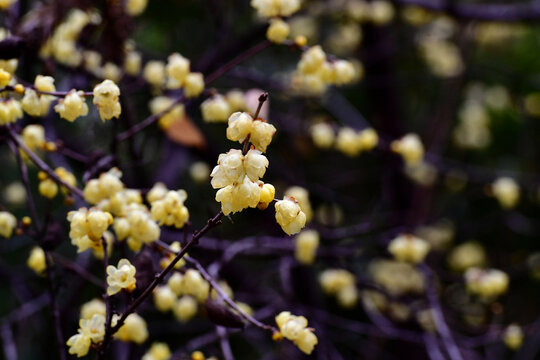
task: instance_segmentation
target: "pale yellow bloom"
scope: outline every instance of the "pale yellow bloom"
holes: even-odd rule
[[[119,292],[123,289],[126,289],[128,291],[133,291],[136,286],[136,281],[135,277],[136,269],[127,259],[121,259],[116,267],[109,265],[107,268],[107,282],[108,286],[107,289],[107,294],[110,296],[115,294]]]

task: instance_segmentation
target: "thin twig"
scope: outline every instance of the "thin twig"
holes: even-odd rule
[[[226,360],[234,360],[234,358],[230,344],[228,340],[227,332],[225,328],[221,326],[216,326],[216,332],[220,340],[220,346],[222,351],[223,357]]]
[[[82,190],[69,184],[62,179],[42,160],[31,150],[27,147],[25,143],[18,137],[14,129],[10,126],[7,126],[10,137],[16,144],[20,148],[24,151],[33,162],[42,170],[48,174],[48,176],[52,178],[57,182],[68,189],[71,193],[75,194],[84,200],[84,196]]]
[[[54,288],[54,283],[52,273],[52,262],[50,256],[47,251],[43,250],[45,252],[46,268],[46,273],[49,291],[50,300],[52,309],[55,327],[55,331],[57,340],[58,351],[59,351],[61,360],[66,360],[66,348],[64,343],[64,339],[61,324],[60,313],[56,301],[56,296]]]
[[[20,154],[15,142],[7,141],[16,159],[20,174],[21,180],[25,188],[27,196],[27,202],[34,229],[39,232],[39,222],[37,212],[32,193],[30,187],[28,173],[26,165],[23,161]]]
[[[108,345],[108,342],[110,338],[109,333],[111,332],[112,312],[110,298],[107,292],[107,284],[105,281],[104,288],[105,292],[104,297],[106,308],[106,312],[105,333],[104,340],[103,344],[98,352],[98,359],[102,359],[105,355],[106,350]],[[101,240],[103,248],[104,254],[104,268],[105,276],[107,276],[107,268],[109,264],[108,249],[108,245],[105,237],[102,237]]]

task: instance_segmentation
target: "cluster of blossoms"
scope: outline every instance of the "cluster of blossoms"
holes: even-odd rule
[[[79,252],[81,252],[91,248],[92,249],[103,252],[103,247],[102,238],[109,225],[111,225],[113,221],[113,217],[110,213],[102,211],[96,208],[80,208],[78,211],[69,211],[67,218],[70,223],[70,231],[69,236],[73,245],[77,246]]]
[[[45,197],[51,199],[55,197],[58,193],[59,187],[55,181],[49,177],[47,173],[40,171],[38,174],[38,178],[40,181],[38,187],[40,194]],[[76,186],[76,179],[73,174],[62,167],[57,167],[54,172],[57,176],[67,184],[72,186]],[[65,194],[69,194],[69,190],[64,186],[60,186],[61,191]]]
[[[358,298],[358,292],[356,287],[354,274],[344,269],[329,269],[322,272],[319,277],[319,281],[322,288],[325,293],[332,296],[336,296],[339,305],[345,308],[352,308],[357,304]]]
[[[169,200],[165,200],[167,189],[157,192],[161,188],[157,185],[148,193],[148,202],[151,204],[160,199],[153,216],[147,207],[142,204],[142,196],[138,190],[126,189],[120,178],[122,174],[118,169],[113,168],[94,179],[88,180],[83,192],[86,201],[97,206],[101,210],[111,212],[114,216],[113,228],[119,241],[127,240],[128,246],[134,251],[139,251],[142,245],[151,243],[160,237],[160,229],[156,221],[168,224],[172,221],[178,224],[186,221],[189,214],[178,195],[171,195]],[[156,219],[151,218],[155,215]]]
[[[24,89],[24,96],[21,101],[22,109],[29,115],[35,117],[42,117],[48,114],[51,104],[55,97],[51,95],[43,94],[40,92],[55,92],[56,90],[54,83],[54,78],[49,76],[37,75],[34,82],[34,89],[28,88]]]
[[[233,113],[229,119],[229,125],[227,131],[227,139],[243,142],[246,138],[256,147],[245,154],[240,150],[231,149],[228,153],[219,155],[218,164],[211,173],[211,184],[213,188],[220,189],[216,194],[216,201],[221,202],[222,211],[226,215],[237,212],[249,207],[255,208],[261,202],[265,208],[273,199],[276,189],[270,184],[265,184],[259,180],[264,174],[269,163],[266,157],[262,153],[271,141],[275,128],[271,125],[261,121],[254,121],[248,113]]]
[[[358,73],[353,64],[346,60],[328,60],[326,54],[318,44],[305,50],[298,64],[297,69],[293,77],[293,88],[297,88],[301,91],[316,95],[324,92],[329,85],[342,85],[349,84],[357,78]]]
[[[416,236],[408,234],[402,234],[391,241],[388,246],[388,251],[393,255],[396,260],[416,264],[422,262],[430,250],[430,246],[428,242]]]
[[[454,20],[446,16],[441,16],[435,18],[421,29],[420,33],[417,38],[419,50],[428,67],[435,76],[443,78],[453,77],[462,73],[465,67],[460,51],[458,46],[451,41],[451,37],[456,33],[457,25]]]
[[[419,294],[424,291],[425,283],[423,276],[413,265],[407,263],[388,260],[374,260],[369,267],[369,272],[373,280],[384,288],[389,293],[396,296],[407,294]]]
[[[57,61],[62,64],[73,67],[77,66],[82,62],[83,58],[82,52],[78,49],[76,43],[79,36],[84,27],[91,23],[97,24],[101,22],[101,17],[96,13],[86,12],[79,9],[73,9],[68,14],[65,20],[56,27],[51,37],[45,42],[40,51],[40,57],[45,58],[53,57]]]
[[[172,98],[165,96],[157,96],[151,100],[149,104],[150,112],[154,115],[163,113],[159,118],[158,125],[161,129],[165,130],[169,128],[172,124],[183,119],[185,115],[185,109],[184,105],[180,103],[176,104]]]
[[[474,267],[469,269],[464,273],[467,289],[470,293],[489,300],[494,299],[503,294],[507,291],[509,284],[509,278],[507,274],[502,271],[495,269],[482,269]]]
[[[87,355],[91,347],[99,344],[103,342],[105,335],[105,325],[106,307],[102,300],[95,299],[81,306],[81,310],[78,333],[70,337],[67,342],[69,349],[69,353],[81,357]],[[118,340],[126,342],[133,342],[137,344],[141,344],[148,339],[148,332],[145,320],[137,314],[133,313],[128,316],[123,324],[114,336]],[[118,315],[115,314],[112,319],[111,325],[115,326],[118,320]]]
[[[23,111],[20,102],[12,98],[6,99],[0,99],[0,125],[5,125],[16,122],[19,119],[23,117]]]
[[[186,97],[190,98],[199,96],[204,89],[205,85],[204,78],[202,73],[190,71],[190,60],[177,53],[173,53],[168,58],[167,64],[161,61],[154,60],[147,62],[143,70],[143,77],[150,85],[157,89],[166,87],[170,89],[178,89],[182,88]]]
[[[234,89],[229,91],[225,95],[217,94],[212,96],[202,102],[200,107],[203,120],[207,122],[226,122],[231,114],[237,112],[247,110],[246,97],[242,91]]]
[[[159,225],[173,226],[177,228],[182,228],[189,218],[189,211],[184,205],[184,203],[187,198],[187,193],[185,190],[169,191],[158,195],[158,191],[164,187],[163,184],[158,184],[153,187],[154,192],[148,194],[148,199],[151,205],[151,215],[153,220],[158,222]]]
[[[315,346],[318,342],[318,340],[312,329],[307,327],[308,321],[305,317],[292,315],[290,312],[284,311],[277,315],[275,318],[276,323],[280,331],[280,335],[291,341],[303,352],[310,355]]]
[[[344,127],[339,130],[335,143],[336,149],[346,155],[352,157],[356,156],[363,152],[370,151],[376,147],[379,142],[378,135],[374,129],[370,128],[358,131],[348,127]],[[316,145],[320,147],[321,139],[323,144],[325,145],[330,142],[329,133],[321,127],[318,129],[312,127],[312,137]],[[324,136],[328,138],[323,140]],[[333,138],[333,132],[332,134],[332,140]]]

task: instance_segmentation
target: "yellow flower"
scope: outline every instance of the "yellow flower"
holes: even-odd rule
[[[95,314],[89,319],[81,319],[79,323],[80,330],[79,331],[83,334],[89,337],[93,343],[98,343],[103,341],[105,333],[105,316],[100,314]]]
[[[511,324],[505,329],[503,337],[504,342],[507,347],[513,350],[517,350],[522,346],[524,338],[524,333],[520,326],[515,324]]]
[[[253,121],[253,125],[251,133],[250,141],[256,149],[264,153],[267,147],[271,142],[274,135],[276,131],[276,129],[273,125],[263,121],[256,120]]]
[[[202,102],[200,106],[203,120],[207,122],[225,122],[231,113],[230,108],[228,103],[222,95],[216,95],[209,98]]]
[[[107,285],[108,283],[107,294],[110,296],[115,294],[119,292],[123,289],[126,289],[128,291],[133,291],[136,286],[136,281],[135,277],[136,269],[127,259],[121,259],[116,267],[109,265],[107,268]]]
[[[398,140],[394,140],[390,145],[391,150],[396,153],[402,156],[403,160],[408,164],[412,165],[417,163],[421,161],[424,155],[424,148],[422,142],[417,134],[408,134]]]
[[[307,328],[308,322],[306,318],[302,316],[294,316],[289,312],[283,311],[275,317],[276,324],[277,324],[281,334],[286,338],[290,340],[303,352],[309,355],[313,350],[318,341],[317,337],[313,333],[313,329]]]
[[[331,125],[321,122],[316,124],[311,127],[311,136],[314,144],[318,147],[322,149],[329,149],[333,145],[335,137],[334,131]]]
[[[313,263],[315,258],[317,249],[319,244],[319,235],[317,231],[313,230],[304,230],[297,235],[295,239],[295,257],[297,261],[303,264],[308,265]]]
[[[284,21],[280,19],[270,19],[270,25],[267,30],[266,35],[267,39],[275,43],[280,44],[286,39],[290,32],[290,28],[288,24]]]
[[[105,303],[100,299],[96,298],[86,303],[81,306],[81,316],[80,314],[81,319],[91,319],[94,315],[98,315],[105,316],[106,314],[106,308]]]
[[[183,83],[185,96],[188,98],[196,97],[200,95],[204,89],[205,85],[203,75],[204,74],[196,72],[198,73],[189,73],[186,77]]]
[[[171,356],[171,352],[168,345],[165,343],[154,342],[151,346],[149,350],[143,356],[141,360],[166,360],[170,358]]]
[[[297,201],[293,198],[285,196],[283,200],[277,201],[275,205],[276,215],[276,220],[282,228],[284,232],[290,235],[298,233],[305,225],[306,221],[306,215],[302,211]]]
[[[88,354],[91,344],[91,338],[84,334],[80,333],[70,337],[66,343],[69,348],[69,354],[75,355],[78,357],[82,357]]]
[[[124,323],[117,332],[114,337],[121,341],[128,342],[133,342],[137,344],[141,344],[147,340],[148,336],[147,324],[143,318],[135,313],[131,313],[126,319]],[[117,320],[117,315],[114,315],[112,320],[113,327]]]
[[[166,77],[165,64],[160,61],[152,60],[147,63],[144,68],[143,73],[143,77],[151,86],[159,88],[164,86]]]
[[[487,269],[485,270],[477,268],[469,268],[465,274],[465,278],[468,291],[473,294],[488,299],[493,299],[506,292],[509,285],[509,278],[507,274],[502,271],[495,269]]]
[[[177,300],[173,308],[174,315],[180,322],[184,323],[188,321],[194,317],[197,313],[198,309],[197,301],[191,296],[183,296]]]
[[[309,222],[313,216],[313,212],[311,204],[309,198],[309,193],[306,189],[299,186],[294,186],[289,188],[285,190],[285,195],[293,198],[297,201],[302,211],[306,217],[306,222]]]
[[[102,246],[101,242],[101,238],[108,227],[113,222],[113,218],[110,213],[92,208],[89,210],[85,208],[80,208],[79,210],[69,212],[67,218],[70,223],[70,232],[69,234],[72,244],[78,246],[78,252],[84,251],[90,248],[99,248]]]
[[[41,275],[44,273],[47,267],[46,260],[46,255],[42,248],[38,247],[34,247],[31,251],[28,259],[27,260],[27,266],[35,272],[36,274]]]
[[[154,303],[157,309],[162,312],[166,312],[172,309],[177,299],[175,293],[167,286],[160,286],[155,289],[153,293]]]
[[[252,131],[253,125],[253,118],[248,113],[244,112],[236,112],[231,114],[228,120],[228,126],[226,131],[227,139],[234,141],[239,141],[241,144]]]
[[[518,183],[514,179],[507,177],[501,177],[496,180],[492,185],[492,190],[495,197],[498,201],[501,207],[505,209],[509,209],[515,207],[519,201],[520,193],[520,189]]]
[[[430,249],[429,243],[422,239],[408,234],[400,235],[391,241],[388,247],[388,251],[399,261],[409,262],[415,264],[422,262],[426,256]]]
[[[93,91],[94,97],[93,102],[97,107],[102,121],[109,120],[115,117],[119,117],[121,112],[121,106],[119,100],[120,90],[116,84],[108,79],[95,86]]]
[[[6,238],[10,238],[12,235],[13,231],[17,224],[17,219],[10,213],[6,211],[0,211],[0,235]]]
[[[190,71],[190,60],[177,53],[172,53],[168,58],[168,62],[166,68],[166,72],[169,78],[168,87],[173,89],[180,88]]]
[[[126,13],[132,16],[137,16],[143,13],[147,5],[148,1],[149,0],[126,0],[125,5],[125,7]]]

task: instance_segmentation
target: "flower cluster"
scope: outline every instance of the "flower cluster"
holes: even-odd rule
[[[109,265],[106,270],[107,274],[107,293],[109,296],[114,295],[124,289],[129,292],[133,291],[136,287],[136,281],[135,277],[136,269],[127,259],[121,259],[118,263],[117,267],[112,266],[114,265]]]
[[[52,35],[41,48],[40,52],[40,56],[44,58],[53,57],[57,61],[62,64],[73,67],[77,66],[81,63],[83,58],[82,53],[77,47],[76,42],[82,30],[87,25],[92,22],[96,23],[100,21],[99,17],[79,9],[73,9],[68,13],[67,17],[61,24],[57,26]]]
[[[298,64],[297,69],[293,77],[293,88],[296,87],[305,93],[317,95],[323,93],[329,85],[343,85],[348,84],[355,80],[358,74],[352,62],[339,59],[330,61],[320,45],[316,45],[305,50]]]
[[[88,115],[88,107],[84,99],[84,92],[73,89],[62,99],[60,99],[54,109],[61,117],[71,122],[73,122],[77,117]]]
[[[108,227],[112,224],[113,218],[111,214],[94,208],[89,209],[81,208],[78,211],[69,211],[67,218],[70,223],[70,231],[69,236],[73,245],[77,246],[79,252],[81,252],[91,248],[96,250],[101,249],[103,245],[101,239]]]
[[[388,251],[393,255],[396,260],[416,264],[422,262],[428,253],[430,249],[429,243],[422,239],[413,235],[407,234],[402,234],[391,241],[388,247]]]
[[[174,100],[169,97],[165,96],[158,96],[150,101],[149,105],[151,113],[154,115],[167,111],[158,119],[158,125],[161,129],[165,130],[169,128],[172,124],[183,119],[185,115],[185,108],[183,104],[174,104]],[[168,111],[165,110],[172,108]]]
[[[79,329],[77,334],[70,337],[67,342],[69,349],[69,353],[77,356],[78,357],[82,357],[88,354],[91,345],[100,343],[104,340],[105,332],[105,316],[100,314],[95,314],[89,319],[82,318],[79,322]]]
[[[112,80],[107,79],[102,82],[94,87],[93,93],[94,97],[93,102],[97,107],[102,121],[109,120],[114,117],[119,118],[121,111],[121,106],[119,100],[120,90],[116,84]]]
[[[123,215],[115,218],[113,227],[119,241],[126,239],[131,250],[135,251],[139,251],[142,245],[151,243],[159,238],[160,234],[160,229],[156,222],[152,218],[149,210],[143,205],[133,203],[124,207]]]
[[[494,299],[503,294],[507,291],[509,284],[509,278],[507,274],[502,271],[495,269],[482,269],[473,267],[468,269],[465,273],[465,278],[467,289],[470,293],[486,299]]]
[[[23,110],[28,114],[35,117],[44,117],[49,111],[51,103],[55,98],[53,95],[41,94],[38,92],[52,92],[56,91],[54,84],[54,78],[49,76],[37,75],[34,82],[34,86],[35,90],[28,88],[24,89],[24,96],[21,102]]]
[[[356,287],[354,274],[344,269],[329,269],[322,272],[319,277],[320,284],[324,292],[329,295],[336,296],[338,303],[345,308],[350,308],[356,306],[358,299],[358,292]]]
[[[220,189],[216,194],[216,201],[221,202],[222,211],[226,215],[240,211],[248,207],[256,207],[259,203],[261,199],[261,190],[266,184],[259,180],[264,174],[269,163],[268,160],[260,151],[251,149],[244,156],[240,150],[232,149],[227,153],[218,155],[218,164],[213,170],[211,174],[212,179],[211,184],[213,188]]]
[[[189,211],[184,205],[184,203],[187,198],[187,194],[185,190],[180,190],[176,191],[168,191],[163,198],[151,202],[151,213],[152,219],[156,221],[161,225],[173,226],[177,228],[182,228],[189,218]]]
[[[379,140],[378,135],[374,129],[370,128],[358,131],[348,127],[344,127],[339,130],[336,141],[336,149],[341,152],[351,157],[356,156],[365,151],[370,151],[376,147]],[[328,134],[322,134],[322,129],[318,129],[319,142],[321,141],[320,137],[327,136],[328,138]],[[329,143],[329,140],[325,141]]]
[[[276,324],[278,325],[281,335],[287,339],[292,341],[301,351],[310,355],[318,341],[317,336],[313,333],[314,329],[308,327],[307,329],[308,321],[305,317],[292,315],[290,312],[285,311],[278,314],[275,318]]]
[[[19,119],[23,117],[23,113],[22,108],[20,102],[12,98],[7,99],[0,99],[0,125],[4,125],[16,122]]]
[[[386,260],[374,260],[369,267],[369,271],[373,280],[384,288],[388,292],[393,295],[414,294],[418,294],[423,292],[425,285],[424,279],[421,273],[411,264],[401,262]]]

